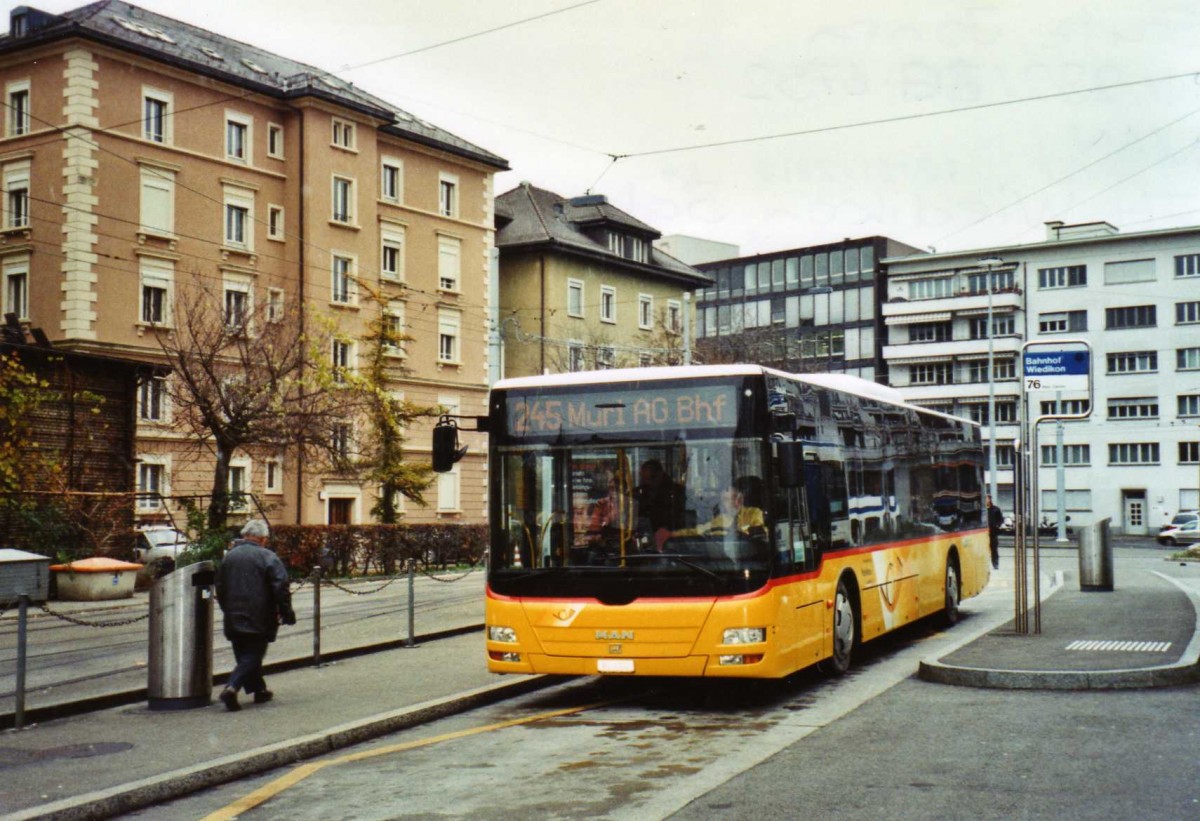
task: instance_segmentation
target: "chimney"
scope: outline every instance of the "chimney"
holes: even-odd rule
[[[1045,221],[1046,231],[1046,241],[1056,241],[1060,238],[1058,233],[1064,224],[1062,221]]]

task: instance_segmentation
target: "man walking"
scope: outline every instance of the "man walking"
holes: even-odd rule
[[[989,542],[993,569],[999,569],[999,532],[1004,519],[1004,515],[1000,508],[994,504],[992,497],[988,494],[986,503],[989,532]]]
[[[231,643],[236,663],[225,688],[218,696],[228,711],[241,710],[238,700],[239,688],[252,695],[255,703],[266,703],[274,697],[262,677],[262,664],[269,642],[275,640],[279,623],[294,625],[296,620],[291,601],[287,573],[282,561],[265,546],[269,535],[267,522],[255,518],[244,525],[239,538],[220,563],[217,579],[217,597],[224,616],[224,634]]]

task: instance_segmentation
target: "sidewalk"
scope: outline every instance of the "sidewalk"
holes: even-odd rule
[[[0,817],[12,820],[105,818],[304,759],[541,687],[558,678],[495,677],[485,670],[482,630],[341,660],[318,668],[301,667],[267,675],[276,700],[260,706],[243,699],[244,710],[230,715],[217,700],[207,708],[150,712],[144,701],[47,722],[20,731],[0,732]],[[1198,682],[1200,567],[1188,571],[1188,591],[1153,570],[1117,563],[1115,591],[1083,593],[1071,573],[1055,589],[1043,582],[1042,634],[1017,636],[1009,623],[973,638],[969,634],[955,650],[920,664],[920,675],[927,680],[981,687],[1084,689],[1162,686]],[[992,583],[1011,592],[1011,553],[1006,552],[1004,568]],[[1115,642],[1079,650],[1069,649],[1077,641]]]
[[[1080,591],[1077,573],[1060,574],[1057,584],[1042,601],[1041,633],[1033,633],[1035,622],[1032,606],[1028,614],[1029,633],[1015,633],[1013,620],[941,657],[921,662],[918,675],[924,680],[946,684],[1003,689],[1122,689],[1180,685],[1200,682],[1200,580],[1186,588],[1160,572],[1139,568],[1119,567],[1112,591]]]

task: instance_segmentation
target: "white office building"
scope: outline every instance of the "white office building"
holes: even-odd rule
[[[1025,392],[1020,357],[1024,343],[1082,339],[1090,343],[1094,405],[1088,419],[1061,423],[1061,469],[1056,422],[1043,422],[1037,430],[1038,503],[1031,515],[1055,520],[1061,502],[1073,527],[1109,517],[1115,533],[1152,534],[1176,511],[1200,508],[1200,226],[1123,234],[1106,222],[1070,225],[1050,221],[1043,243],[884,259],[887,292],[881,309],[887,334],[883,354],[891,383],[913,402],[978,421],[983,425],[985,439],[995,433],[997,503],[1007,511],[1013,510],[1014,464],[1024,401],[1028,418],[1086,410],[1087,393]]]

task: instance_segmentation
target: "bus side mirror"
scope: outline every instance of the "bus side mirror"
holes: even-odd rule
[[[460,461],[468,450],[467,446],[459,447],[457,435],[458,429],[451,421],[440,422],[433,428],[432,451],[432,467],[434,472],[445,473],[451,470],[456,462]]]
[[[800,487],[804,485],[805,479],[803,446],[800,442],[794,441],[776,442],[777,474],[778,481],[781,487]]]

